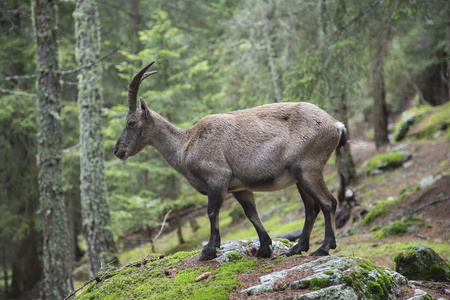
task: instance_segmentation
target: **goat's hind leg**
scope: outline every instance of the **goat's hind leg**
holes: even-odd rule
[[[234,196],[244,209],[244,212],[250,221],[254,226],[257,232],[260,242],[260,247],[255,256],[262,258],[270,258],[272,253],[270,246],[272,242],[260,219],[257,211],[253,192],[244,190],[246,191],[242,191],[233,193]]]
[[[329,249],[336,249],[335,230],[335,214],[337,205],[337,201],[329,191],[324,181],[322,173],[313,173],[312,176],[304,177],[304,182],[301,183],[306,192],[313,197],[317,207],[318,204],[323,213],[325,222],[325,232],[324,241],[321,247],[309,255],[318,256],[322,256],[329,255]]]
[[[290,250],[282,254],[283,255],[290,256],[298,254],[301,254],[302,251],[308,251],[309,249],[310,236],[317,216],[320,211],[320,207],[318,203],[312,198],[298,182],[297,187],[303,201],[305,209],[305,221],[303,229],[297,244],[293,246]]]

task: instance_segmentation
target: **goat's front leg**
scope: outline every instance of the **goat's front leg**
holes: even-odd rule
[[[216,258],[217,250],[220,246],[220,242],[219,221],[219,213],[226,193],[222,187],[216,186],[212,186],[208,188],[208,206],[207,210],[210,223],[210,238],[208,243],[203,250],[200,258],[198,259],[201,261],[210,260]]]

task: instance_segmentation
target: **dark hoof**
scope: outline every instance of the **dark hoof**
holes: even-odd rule
[[[217,257],[217,251],[215,250],[208,250],[204,249],[202,252],[202,254],[199,259],[199,261],[204,261],[211,260]]]
[[[211,260],[217,257],[216,255],[212,256],[205,255],[203,252],[199,259],[199,261],[206,261]]]
[[[314,252],[309,255],[313,256],[328,256],[329,254],[329,252],[321,249],[320,248]]]
[[[264,248],[266,249],[260,248],[255,255],[255,257],[260,258],[270,258],[272,254],[272,250],[271,252],[270,248]]]

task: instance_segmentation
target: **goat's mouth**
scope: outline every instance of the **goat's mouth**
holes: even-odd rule
[[[120,150],[115,148],[113,152],[116,157],[124,161],[128,158],[127,151]]]

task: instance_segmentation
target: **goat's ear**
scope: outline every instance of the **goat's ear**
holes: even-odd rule
[[[144,114],[145,118],[150,118],[151,116],[151,112],[147,105],[142,97],[139,98],[140,103],[140,107]]]

